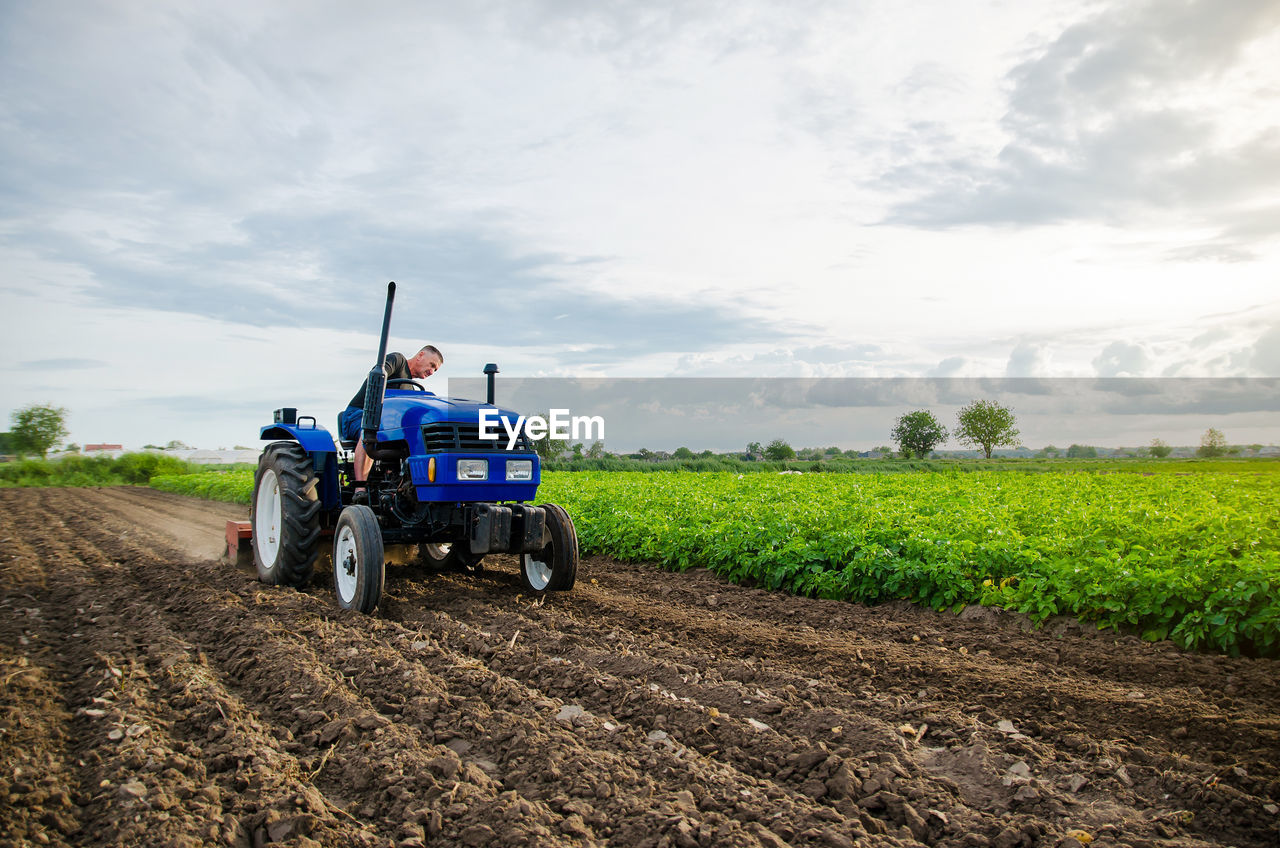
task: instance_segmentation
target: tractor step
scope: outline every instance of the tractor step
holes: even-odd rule
[[[225,534],[227,545],[227,557],[233,563],[239,566],[253,566],[253,560],[251,544],[252,532],[252,524],[248,521],[227,520]]]

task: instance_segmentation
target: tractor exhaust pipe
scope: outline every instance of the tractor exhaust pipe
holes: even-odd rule
[[[489,363],[483,368],[483,373],[487,375],[487,403],[494,406],[495,400],[495,375],[500,371],[495,363]]]
[[[391,281],[388,285],[386,304],[377,358],[368,378],[361,428],[362,440],[366,453],[372,456],[376,448],[376,438],[380,425],[386,382],[386,375],[383,369],[388,341],[390,321],[395,292],[395,283]]]

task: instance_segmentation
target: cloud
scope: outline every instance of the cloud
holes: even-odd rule
[[[644,353],[709,350],[744,336],[787,338],[785,325],[754,312],[746,300],[730,296],[716,303],[652,295],[615,294],[576,286],[566,267],[606,273],[610,263],[605,257],[570,257],[548,254],[519,254],[512,246],[471,230],[409,230],[367,220],[355,213],[315,215],[299,210],[253,216],[236,225],[237,237],[216,245],[137,243],[129,253],[98,247],[88,235],[31,236],[49,258],[86,267],[97,284],[82,292],[90,301],[106,307],[129,307],[142,303],[153,309],[223,320],[246,326],[378,331],[387,279],[396,279],[400,286],[393,328],[396,334],[511,345],[548,346],[571,342],[592,352],[578,361],[609,365]],[[279,284],[261,279],[249,269],[257,265],[285,267],[304,256],[309,270],[305,279],[283,273]]]
[[[934,367],[927,372],[926,376],[943,378],[956,376],[963,369],[967,363],[967,358],[960,356],[952,356],[941,361]]]
[[[1280,325],[1276,325],[1265,332],[1253,345],[1251,362],[1253,371],[1263,376],[1274,377],[1280,377]]]
[[[676,3],[639,7],[551,2],[507,8],[451,7],[424,12],[414,4],[390,4],[318,22],[304,4],[199,12],[182,9],[88,9],[71,18],[33,7],[7,7],[0,42],[0,121],[16,130],[0,133],[0,243],[19,245],[37,261],[83,270],[82,296],[96,306],[152,308],[247,326],[377,331],[385,281],[401,282],[396,334],[547,349],[567,348],[563,367],[605,367],[656,353],[709,351],[739,338],[789,342],[799,329],[732,291],[704,297],[696,274],[683,287],[628,255],[556,247],[529,222],[555,219],[558,196],[582,193],[603,210],[637,208],[636,217],[658,219],[627,194],[620,170],[593,174],[594,152],[624,145],[627,120],[650,121],[663,107],[651,94],[634,107],[613,86],[635,84],[593,74],[603,63],[627,67],[663,65],[670,39],[692,39],[697,59],[708,61],[768,37],[770,15],[735,14],[723,38],[715,34],[719,14]]]
[[[850,377],[978,374],[1045,375],[1051,349],[1055,371],[1083,375],[1112,339],[1143,339],[1153,374],[1180,357],[1179,373],[1262,373],[1252,343],[1267,327],[1202,318],[1206,291],[1223,312],[1275,301],[1263,258],[1280,227],[1275,154],[1275,16],[1265,4],[1069,2],[934,4],[925,17],[885,4],[844,4],[813,0],[696,4],[535,0],[519,4],[335,4],[320,16],[303,0],[210,5],[106,3],[66,13],[55,4],[0,4],[0,306],[17,315],[4,342],[6,396],[19,398],[101,359],[100,409],[121,408],[152,378],[155,346],[170,373],[223,381],[208,396],[228,396],[292,367],[291,387],[324,404],[345,401],[373,354],[386,280],[401,283],[392,331],[397,345],[439,343],[457,374],[497,359],[509,375],[579,373]],[[1233,335],[1188,352],[1177,340],[1228,323]],[[955,225],[1071,221],[1016,234],[998,225],[938,233]],[[78,362],[13,367],[46,355]],[[1150,258],[1187,260],[1177,270],[1151,266]],[[200,427],[228,426],[207,412]]]
[[[1108,345],[1092,362],[1096,375],[1103,378],[1119,377],[1143,377],[1150,366],[1151,360],[1146,349],[1141,345],[1120,341],[1115,341]]]
[[[1006,368],[1005,376],[1015,378],[1047,376],[1048,355],[1044,346],[1027,342],[1021,342],[1015,346],[1010,355]]]
[[[108,363],[102,360],[78,358],[50,358],[52,359],[29,360],[18,362],[16,368],[21,369],[40,371],[71,371],[89,369],[97,369],[107,367]]]
[[[805,362],[830,364],[854,361],[872,361],[884,358],[886,352],[881,346],[874,344],[852,344],[846,345],[829,344],[798,347],[793,351],[795,358]]]
[[[1227,340],[1232,338],[1232,333],[1223,327],[1214,327],[1201,333],[1193,338],[1189,343],[1191,348],[1196,349],[1202,349],[1211,345],[1217,342]]]
[[[1257,125],[1260,103],[1276,101],[1277,93],[1251,73],[1269,63],[1250,53],[1250,46],[1280,29],[1280,5],[1268,0],[1246,0],[1226,5],[1210,0],[1115,4],[1063,30],[1050,44],[1009,71],[1009,109],[1000,123],[1008,141],[993,160],[922,160],[886,171],[886,183],[903,187],[940,186],[898,206],[888,220],[925,228],[966,224],[1037,224],[1084,220],[1118,225],[1175,211],[1187,223],[1218,229],[1218,233],[1170,253],[1170,257],[1239,260],[1253,257],[1258,244],[1279,234],[1273,210],[1268,227],[1242,226],[1240,219],[1280,191],[1280,128]]]

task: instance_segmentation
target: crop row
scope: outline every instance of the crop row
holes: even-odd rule
[[[197,471],[201,467],[170,456],[148,452],[128,453],[118,457],[72,455],[55,460],[25,459],[12,462],[0,463],[0,487],[42,487],[46,486],[71,487],[138,484],[146,484],[154,475],[182,475]]]
[[[1190,647],[1277,654],[1280,648],[1280,475],[1271,469],[1259,472],[1142,475],[1075,473],[1028,475],[1004,473],[883,475],[579,474],[547,475],[539,498],[564,504],[574,518],[583,550],[630,560],[655,561],[669,568],[707,567],[735,580],[807,595],[871,603],[903,598],[942,610],[979,602],[1018,610],[1038,621],[1060,613]]]
[[[254,473],[250,468],[230,471],[207,471],[193,474],[157,476],[151,479],[150,484],[153,488],[184,495],[227,502],[249,504],[252,494]]]

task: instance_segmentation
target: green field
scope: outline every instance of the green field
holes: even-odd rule
[[[707,567],[734,580],[813,596],[870,602],[904,598],[942,610],[976,602],[1027,612],[1035,621],[1060,613],[1192,647],[1280,654],[1280,464],[1247,462],[1224,470],[1186,471],[1187,465],[1167,465],[1160,472],[942,473],[900,475],[548,474],[538,495],[565,506],[574,518],[583,550],[625,559],[654,561],[670,568]]]
[[[151,479],[150,485],[154,488],[161,490],[189,496],[235,503],[249,504],[252,496],[254,473],[252,468],[240,468],[231,470],[213,470],[195,474],[158,476]]]
[[[203,470],[206,466],[195,465],[173,457],[151,452],[125,453],[117,458],[97,456],[72,455],[55,460],[27,459],[0,463],[0,487],[73,487],[146,484],[156,475],[184,475]]]
[[[1036,621],[1061,613],[1187,647],[1280,655],[1280,463],[1265,461],[1090,463],[1032,474],[1003,471],[830,475],[586,472],[545,474],[538,499],[563,504],[574,518],[583,552],[657,563],[672,569],[707,567],[736,581],[813,596],[865,602],[906,599],[942,610],[980,602],[1028,613]],[[248,503],[253,474],[240,471],[154,478],[155,487],[196,496]]]

